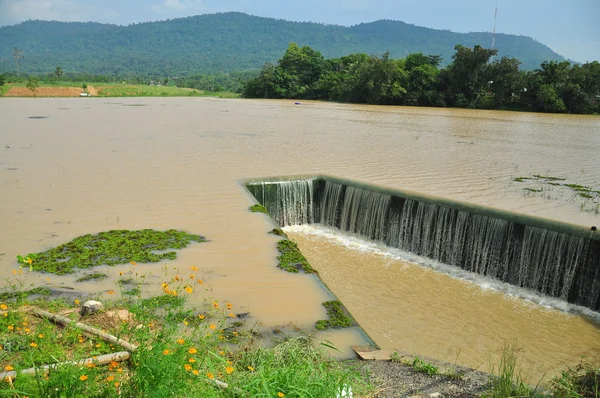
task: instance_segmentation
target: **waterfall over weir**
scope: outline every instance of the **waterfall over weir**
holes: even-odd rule
[[[329,177],[317,177],[305,179],[256,181],[247,182],[246,186],[260,204],[264,205],[273,219],[281,226],[317,223],[388,245],[514,285],[532,290],[598,311],[600,307],[600,233],[587,228],[455,201]]]

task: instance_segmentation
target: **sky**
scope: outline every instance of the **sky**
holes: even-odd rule
[[[137,22],[160,20],[208,13],[238,11],[254,15],[298,21],[308,21],[347,26],[382,19],[398,20],[417,25],[460,32],[483,31],[491,32],[494,26],[494,8],[498,2],[497,32],[529,36],[545,44],[563,56],[578,62],[600,60],[600,16],[600,0],[300,0],[296,1],[288,0],[0,0],[0,25],[10,25],[31,19],[69,21],[95,21],[125,25]]]

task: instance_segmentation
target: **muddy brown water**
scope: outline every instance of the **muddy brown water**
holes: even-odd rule
[[[120,274],[145,276],[144,293],[158,293],[161,283],[177,274],[187,278],[193,265],[206,284],[198,285],[190,303],[214,299],[231,301],[235,312],[249,311],[264,328],[291,322],[303,328],[326,316],[320,302],[331,298],[314,277],[284,273],[276,268],[275,237],[265,233],[273,227],[266,216],[247,212],[253,201],[239,181],[254,177],[323,173],[467,201],[583,225],[600,225],[600,217],[594,211],[597,202],[585,200],[568,189],[536,182],[516,183],[513,178],[538,174],[567,178],[567,182],[595,187],[600,185],[600,118],[594,117],[400,107],[396,108],[317,103],[294,105],[293,101],[227,100],[200,98],[127,98],[121,99],[75,98],[71,99],[1,99],[0,106],[0,268],[6,277],[1,283],[65,285],[87,293],[119,291],[115,283]],[[523,364],[533,377],[554,372],[566,363],[576,363],[580,356],[600,357],[600,330],[594,322],[512,295],[481,280],[465,281],[386,252],[384,248],[364,250],[360,243],[348,244],[347,239],[317,228],[291,232],[332,291],[341,298],[369,334],[382,348],[396,348],[487,370],[487,358],[507,340],[515,340],[523,349]],[[189,246],[174,262],[105,268],[112,278],[101,282],[74,283],[75,276],[40,275],[26,272],[19,276],[15,255],[43,250],[84,234],[120,228],[182,229],[206,236],[211,242]],[[341,346],[360,343],[360,333],[353,331],[321,335]],[[541,193],[524,192],[522,187],[543,188]],[[49,116],[44,119],[29,119],[37,115]]]

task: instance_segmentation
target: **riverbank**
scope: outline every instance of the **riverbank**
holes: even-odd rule
[[[6,84],[0,88],[0,97],[78,97],[82,96],[87,97],[205,97],[238,98],[240,94],[229,92],[212,92],[172,86],[151,85],[112,83],[92,83],[89,85],[78,82],[63,82],[59,84],[41,84],[33,90],[27,87],[25,83]]]

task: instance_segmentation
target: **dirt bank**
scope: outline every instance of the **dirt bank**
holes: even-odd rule
[[[83,89],[74,87],[38,87],[35,91],[35,96],[32,91],[25,87],[12,87],[5,95],[5,97],[73,97],[78,97],[83,91]]]

